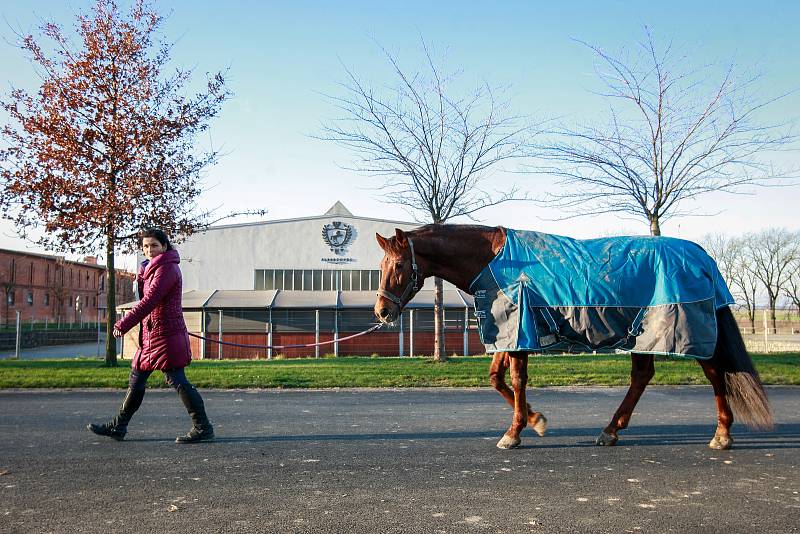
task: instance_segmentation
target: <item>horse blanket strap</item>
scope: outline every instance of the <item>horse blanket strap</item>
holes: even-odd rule
[[[381,288],[377,290],[376,294],[385,298],[393,302],[402,308],[414,292],[418,291],[418,270],[415,258],[415,254],[412,241],[409,237],[408,242],[411,254],[412,273],[409,282],[400,297],[398,297],[387,291]]]
[[[471,285],[481,338],[488,352],[511,351],[628,352],[682,356],[706,359],[713,357],[717,337],[716,309],[735,303],[713,259],[697,244],[680,239],[661,237],[621,237],[581,240],[535,232],[508,230],[504,248],[475,279]]]

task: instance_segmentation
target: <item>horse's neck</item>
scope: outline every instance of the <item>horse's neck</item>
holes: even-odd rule
[[[505,241],[505,232],[498,228],[465,228],[456,230],[450,229],[438,232],[434,231],[428,236],[421,236],[413,241],[421,262],[424,276],[435,276],[446,280],[467,293],[471,283],[502,247]]]

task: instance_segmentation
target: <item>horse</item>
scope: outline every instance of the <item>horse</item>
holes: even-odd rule
[[[500,449],[513,449],[521,444],[520,432],[528,425],[542,437],[547,429],[547,418],[526,401],[529,355],[552,347],[570,352],[613,351],[631,353],[630,387],[610,421],[594,442],[599,446],[614,446],[619,440],[619,431],[627,428],[638,400],[655,374],[654,355],[694,355],[712,386],[717,408],[717,427],[708,447],[718,450],[729,449],[733,443],[730,431],[735,415],[750,428],[769,430],[773,427],[771,408],[762,383],[745,346],[729,305],[733,300],[713,261],[698,244],[672,238],[646,237],[580,241],[531,232],[523,234],[527,244],[555,254],[556,267],[569,268],[579,254],[589,255],[588,264],[575,268],[569,280],[559,278],[552,265],[543,267],[532,260],[513,256],[508,247],[520,241],[520,232],[504,228],[469,225],[433,224],[407,232],[396,228],[395,235],[387,239],[376,232],[376,240],[385,253],[380,265],[380,282],[374,309],[375,317],[384,325],[395,321],[429,276],[442,278],[474,297],[481,338],[492,358],[488,376],[491,384],[514,410],[510,426],[497,443]],[[659,266],[670,265],[670,272],[652,271],[645,274],[644,284],[657,292],[669,290],[669,284],[678,279],[677,293],[687,294],[701,286],[712,293],[710,300],[648,308],[645,304],[655,299],[625,278],[624,269],[631,257],[654,257]],[[586,294],[599,294],[611,287],[637,301],[639,306],[596,308],[587,307],[565,308],[537,306],[537,299],[547,292],[557,292],[583,284]],[[502,334],[515,329],[488,320],[493,312],[500,317],[534,321],[540,335],[531,335],[518,328],[513,343],[502,342]],[[527,269],[511,287],[502,287],[496,283],[498,265],[489,268],[501,258],[512,258],[504,266],[518,264]],[[688,331],[660,333],[665,324],[679,323],[692,315],[702,320],[684,324]],[[623,277],[597,290],[595,279],[609,279],[608,272]],[[531,292],[531,276],[544,279],[545,290]],[[491,279],[490,290],[476,288],[483,275]],[[625,333],[605,331],[618,322],[629,329]],[[593,248],[572,250],[588,242]],[[510,369],[511,387],[506,383],[506,372]],[[697,265],[707,265],[699,275]],[[719,306],[713,306],[715,290]]]

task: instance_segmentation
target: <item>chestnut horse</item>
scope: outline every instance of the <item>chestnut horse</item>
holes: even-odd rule
[[[470,285],[476,277],[503,249],[507,236],[505,228],[467,225],[430,225],[408,232],[397,229],[395,237],[385,238],[376,233],[376,239],[385,253],[381,263],[380,289],[374,308],[375,315],[383,323],[395,322],[404,307],[421,287],[425,278],[435,276],[448,281],[463,291],[470,293]],[[713,449],[729,449],[733,441],[730,434],[734,411],[750,427],[767,429],[773,426],[771,410],[759,377],[745,348],[737,325],[729,308],[725,306],[716,311],[718,326],[713,358],[698,361],[713,388],[717,410],[717,427],[709,446]],[[489,372],[490,383],[514,409],[511,425],[496,445],[503,449],[516,448],[520,443],[520,433],[529,424],[541,436],[546,431],[547,419],[526,401],[528,351],[494,352]],[[616,444],[619,430],[628,427],[635,406],[655,372],[653,355],[631,353],[631,384],[622,402],[607,425],[596,440],[596,445],[611,446]],[[511,369],[511,388],[505,381],[506,372]]]

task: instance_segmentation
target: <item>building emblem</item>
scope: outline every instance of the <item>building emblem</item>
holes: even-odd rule
[[[345,255],[347,251],[347,247],[351,244],[353,236],[353,227],[346,223],[339,221],[332,221],[331,223],[324,225],[322,232],[323,239],[333,253],[339,256]]]

